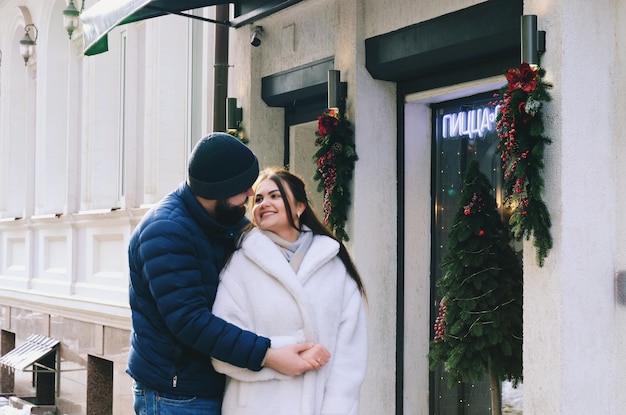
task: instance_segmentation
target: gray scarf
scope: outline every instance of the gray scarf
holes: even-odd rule
[[[265,231],[261,230],[261,232],[274,242],[280,249],[286,259],[290,264],[295,273],[297,272],[308,250],[312,243],[313,235],[309,227],[303,226],[298,238],[295,242],[289,242],[270,231]]]

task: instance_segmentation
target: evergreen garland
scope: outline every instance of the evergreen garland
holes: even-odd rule
[[[330,110],[318,117],[318,128],[316,132],[316,144],[319,148],[312,157],[316,163],[317,168],[313,178],[318,182],[318,191],[323,192],[324,199],[323,204],[323,219],[330,229],[339,239],[346,241],[350,239],[344,228],[347,221],[348,209],[351,203],[350,189],[355,163],[358,159],[355,148],[354,135],[352,125],[345,117],[345,99],[341,99],[338,113]]]
[[[551,99],[548,90],[552,86],[542,80],[545,72],[542,68],[532,69],[528,63],[523,63],[517,68],[509,69],[505,75],[509,84],[502,88],[496,127],[500,141],[497,151],[500,155],[504,172],[504,184],[508,205],[513,209],[509,223],[514,236],[518,241],[525,237],[528,241],[533,234],[534,238],[533,243],[537,250],[537,263],[542,267],[546,257],[553,244],[550,228],[551,224],[550,214],[542,198],[545,183],[540,171],[544,168],[543,158],[545,146],[552,141],[545,135],[541,111],[543,104]]]
[[[522,379],[522,321],[523,281],[521,261],[511,246],[512,238],[509,229],[501,219],[494,198],[490,193],[491,185],[486,176],[479,171],[478,162],[471,161],[462,185],[459,207],[453,219],[447,254],[442,259],[443,277],[436,282],[440,298],[439,313],[434,326],[434,338],[430,344],[429,358],[432,370],[441,362],[450,374],[450,386],[458,380],[467,381],[482,379],[489,372],[493,393],[500,394],[499,382],[506,378],[516,384]]]

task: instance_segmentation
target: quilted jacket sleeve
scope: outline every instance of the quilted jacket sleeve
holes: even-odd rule
[[[190,225],[173,220],[163,220],[154,222],[145,228],[141,235],[138,255],[144,268],[142,274],[150,293],[137,293],[135,300],[146,304],[136,304],[134,309],[143,310],[147,313],[155,312],[161,315],[160,319],[145,319],[153,323],[157,320],[167,327],[145,327],[146,330],[166,330],[179,342],[194,350],[203,354],[225,360],[236,366],[256,370],[261,370],[261,363],[270,344],[270,340],[244,330],[217,317],[212,312],[212,296],[218,280],[218,268],[210,260],[211,249],[200,250],[207,245]],[[210,256],[199,261],[202,256]]]

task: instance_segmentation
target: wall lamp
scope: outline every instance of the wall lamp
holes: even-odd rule
[[[340,70],[328,70],[328,109],[334,113],[339,113],[339,109],[341,104],[342,99],[345,97],[344,90],[345,85],[341,83],[340,78]]]
[[[73,32],[78,28],[79,20],[79,14],[83,12],[85,0],[82,0],[80,12],[75,6],[74,1],[70,0],[66,8],[62,11],[63,17],[63,25],[66,30],[68,34],[70,39],[71,39]]]
[[[30,58],[34,54],[36,42],[38,37],[38,30],[34,24],[28,24],[24,27],[25,33],[24,37],[20,41],[20,53],[23,58],[25,62],[25,66],[26,66]],[[29,32],[30,29],[34,29],[35,33],[35,39],[33,40],[30,35]]]
[[[241,125],[242,117],[242,108],[237,106],[237,98],[226,98],[226,130],[239,130]]]
[[[521,62],[525,62],[535,68],[539,65],[539,54],[543,54],[545,52],[546,48],[545,36],[546,32],[537,30],[537,15],[521,15]]]

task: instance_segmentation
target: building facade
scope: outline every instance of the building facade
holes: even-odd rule
[[[626,380],[626,227],[618,216],[626,185],[624,121],[619,115],[626,106],[626,89],[619,81],[624,70],[626,30],[618,23],[626,17],[626,3],[613,1],[553,0],[449,0],[429,3],[409,0],[294,0],[269,2],[234,1],[229,12],[227,91],[241,109],[243,132],[263,166],[286,165],[306,177],[313,177],[316,119],[327,108],[328,69],[339,70],[346,99],[346,117],[353,123],[358,157],[354,174],[347,243],[368,291],[369,365],[361,401],[361,414],[483,414],[488,408],[486,384],[479,382],[443,388],[440,372],[430,372],[427,356],[434,318],[434,286],[445,244],[447,222],[438,192],[457,187],[468,147],[462,136],[443,145],[436,131],[437,117],[482,105],[506,83],[503,73],[520,62],[520,15],[537,15],[539,30],[545,31],[546,51],[540,56],[553,99],[544,107],[546,133],[552,140],[545,153],[545,199],[551,214],[554,245],[542,267],[537,265],[532,241],[523,241],[524,285],[524,414],[619,414],[626,401],[620,387]],[[59,340],[55,403],[61,414],[91,414],[107,408],[115,415],[132,414],[131,380],[124,372],[130,325],[127,292],[126,246],[130,234],[146,210],[185,178],[187,156],[197,139],[215,129],[216,45],[215,24],[172,14],[110,27],[107,52],[86,56],[82,26],[69,39],[61,20],[66,1],[0,0],[0,346],[0,356],[20,347],[32,333]],[[30,397],[38,392],[30,372],[1,367],[1,392]],[[36,52],[25,64],[18,46],[30,24]],[[485,166],[492,166],[493,131],[488,131],[478,147]],[[205,19],[216,19],[215,5],[189,12]],[[259,46],[251,45],[252,31],[261,26]],[[85,2],[85,12],[106,0]]]

